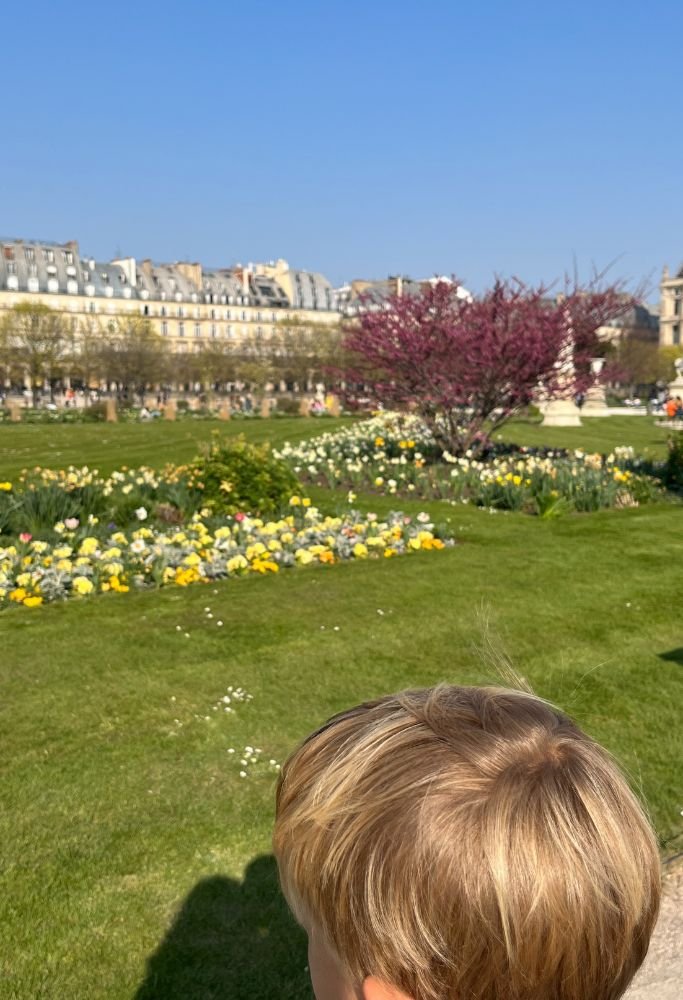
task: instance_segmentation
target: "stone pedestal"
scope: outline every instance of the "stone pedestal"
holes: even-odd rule
[[[177,413],[176,402],[173,400],[169,400],[164,406],[163,415],[165,420],[169,420],[174,421],[176,420],[176,411]]]
[[[558,398],[549,400],[545,405],[544,418],[541,426],[560,426],[564,427],[581,426],[581,420],[580,411],[573,399],[566,399]]]
[[[680,358],[675,361],[676,377],[668,386],[668,393],[671,398],[675,399],[679,396],[683,401],[683,359]]]
[[[10,422],[21,422],[21,407],[16,403],[10,403],[8,406],[10,418]]]
[[[231,407],[229,401],[223,401],[219,407],[218,412],[218,417],[220,420],[227,421],[231,419]]]
[[[117,422],[117,413],[116,400],[112,398],[105,399],[105,418],[106,422]]]
[[[600,384],[595,384],[586,391],[584,402],[581,411],[581,416],[592,417],[606,417],[610,415],[607,405],[604,387]]]

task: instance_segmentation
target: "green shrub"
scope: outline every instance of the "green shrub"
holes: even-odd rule
[[[300,413],[300,400],[286,396],[279,396],[276,400],[276,407],[275,414],[298,416]]]
[[[664,482],[667,487],[675,489],[683,489],[683,431],[672,435],[668,442],[668,453],[666,462],[664,468]]]
[[[287,505],[289,498],[301,489],[293,472],[285,463],[273,457],[267,444],[258,446],[249,444],[241,437],[236,440],[222,441],[215,439],[204,454],[193,462],[190,471],[190,485],[202,490],[205,505],[215,514],[234,514],[240,512],[265,515],[275,513]]]

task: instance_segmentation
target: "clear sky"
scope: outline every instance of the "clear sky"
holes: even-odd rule
[[[37,0],[3,4],[0,26],[3,83],[0,134],[0,234],[56,240],[79,239],[82,251],[104,259],[118,252],[157,260],[198,259],[209,266],[285,257],[295,266],[324,271],[335,284],[357,277],[455,273],[474,289],[483,288],[495,272],[535,281],[555,279],[577,261],[582,273],[620,257],[613,274],[658,282],[663,263],[676,268],[683,259],[683,2],[654,0],[434,2],[273,2],[216,0],[91,3]]]

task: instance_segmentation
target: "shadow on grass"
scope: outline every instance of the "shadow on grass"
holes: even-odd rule
[[[659,658],[665,661],[676,663],[683,666],[683,647],[679,647],[672,650],[659,654]]]
[[[305,935],[292,919],[279,890],[276,865],[273,856],[262,856],[249,863],[243,882],[217,876],[201,880],[187,896],[165,938],[148,960],[146,977],[133,1000],[271,1000],[276,997],[286,1000],[308,1000],[312,996],[308,979]]]

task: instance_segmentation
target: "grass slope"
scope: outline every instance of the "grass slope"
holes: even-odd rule
[[[543,522],[525,516],[405,502],[403,508],[449,518],[462,544],[444,552],[283,573],[279,576],[76,602],[30,612],[19,609],[0,616],[0,699],[3,736],[0,753],[0,918],[5,946],[0,952],[0,996],[9,1000],[70,997],[97,1000],[308,999],[305,942],[279,900],[270,848],[274,779],[268,769],[240,779],[239,753],[247,744],[280,761],[301,737],[331,713],[362,699],[405,686],[445,680],[473,683],[497,682],[496,669],[480,653],[486,613],[520,673],[543,695],[557,701],[621,759],[649,804],[663,844],[681,833],[683,650],[673,605],[679,603],[673,569],[683,557],[679,507],[660,505]],[[231,715],[211,710],[229,685],[241,685],[254,696]],[[161,447],[177,447],[178,424],[148,452],[134,461],[154,462]],[[393,506],[389,499],[369,497],[362,504],[380,512]],[[108,467],[127,462],[109,444]],[[332,507],[344,498],[313,491]]]

